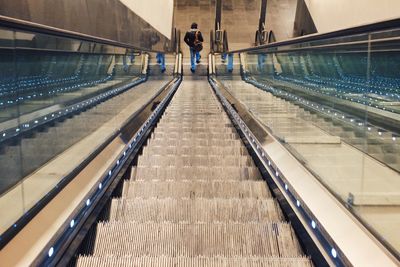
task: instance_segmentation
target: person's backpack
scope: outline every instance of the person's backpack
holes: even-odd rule
[[[199,36],[199,31],[196,31],[195,36],[194,45],[193,47],[196,52],[200,52],[203,48],[202,42],[200,40],[199,42],[198,34]]]

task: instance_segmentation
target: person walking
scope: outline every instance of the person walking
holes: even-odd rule
[[[196,64],[199,64],[200,62],[201,57],[200,52],[203,48],[203,37],[201,33],[198,29],[198,27],[197,23],[193,22],[191,26],[191,27],[190,31],[186,32],[184,39],[185,43],[189,46],[190,51],[191,65],[191,72],[194,73],[196,69]]]

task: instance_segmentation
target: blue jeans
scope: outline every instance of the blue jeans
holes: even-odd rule
[[[227,70],[230,72],[234,71],[233,70],[233,54],[228,54],[228,61]]]
[[[194,70],[196,69],[196,61],[199,61],[201,57],[200,54],[201,53],[196,51],[192,48],[190,48],[190,53],[191,65],[191,69]]]
[[[262,69],[264,65],[266,56],[265,54],[258,54],[258,66],[259,72],[262,72]]]
[[[156,56],[157,62],[159,65],[160,63],[161,70],[164,71],[165,71],[166,67],[165,62],[165,54],[159,53],[158,52]]]

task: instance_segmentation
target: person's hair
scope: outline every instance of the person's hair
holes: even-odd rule
[[[198,26],[197,23],[193,22],[191,25],[191,29],[197,29]]]

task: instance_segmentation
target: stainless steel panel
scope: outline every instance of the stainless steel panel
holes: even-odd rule
[[[146,49],[162,49],[171,45],[164,45],[170,41],[124,5],[118,0],[12,0],[0,0],[0,15],[6,16],[67,30],[86,34],[128,44]]]

